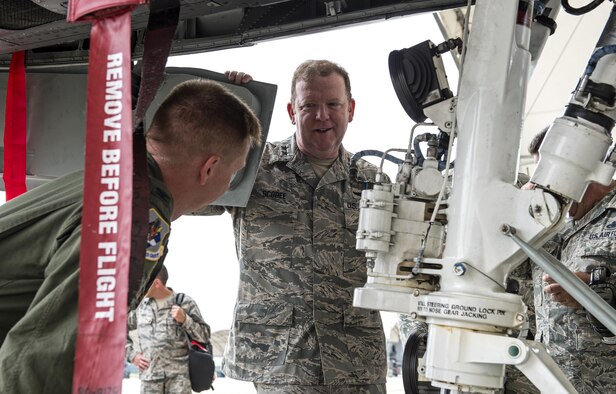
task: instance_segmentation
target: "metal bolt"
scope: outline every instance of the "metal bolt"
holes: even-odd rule
[[[448,127],[448,129],[452,127],[452,122],[450,121],[446,121],[448,122],[444,122],[446,123],[444,124],[447,129]]]
[[[516,233],[516,229],[513,227],[507,224],[502,224],[504,225],[501,225],[500,229],[502,233],[509,236],[509,235],[513,235]]]
[[[462,263],[455,263],[453,269],[454,274],[458,276],[461,276],[465,274],[466,270],[466,268],[464,264]]]
[[[417,314],[416,312],[412,312],[410,315],[410,316],[412,319],[416,319],[418,315]]]
[[[416,288],[413,292],[413,296],[418,297],[420,295],[420,291],[417,289]]]
[[[517,314],[516,316],[516,320],[519,322],[523,322],[525,319],[524,315],[520,314]]]
[[[513,358],[517,358],[520,354],[520,348],[516,345],[510,345],[508,349],[508,354]]]

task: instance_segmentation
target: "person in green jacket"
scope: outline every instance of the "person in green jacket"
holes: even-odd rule
[[[71,392],[77,326],[83,178],[83,171],[78,171],[42,185],[4,204],[0,211],[0,393],[67,393]],[[150,223],[161,229],[157,242],[148,243],[143,289],[147,289],[164,260],[171,222],[182,215],[205,207],[225,192],[234,174],[245,165],[246,157],[251,145],[259,141],[261,129],[258,119],[249,107],[235,95],[218,83],[200,80],[190,80],[177,85],[158,109],[146,134],[150,196]],[[144,296],[141,291],[136,302]]]

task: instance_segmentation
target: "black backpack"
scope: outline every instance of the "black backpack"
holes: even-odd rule
[[[186,331],[184,331],[188,342],[188,353],[189,373],[192,391],[199,392],[206,390],[213,389],[212,384],[215,372],[215,364],[213,358],[213,348],[211,342],[203,343],[191,339]],[[174,303],[181,307],[184,299],[184,293],[177,293]],[[209,336],[210,330],[206,324]]]

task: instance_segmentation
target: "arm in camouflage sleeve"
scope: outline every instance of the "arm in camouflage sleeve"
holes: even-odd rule
[[[574,271],[573,273],[585,283],[589,286],[591,277],[590,272],[597,267],[607,267],[610,272],[615,272],[616,266],[616,261],[604,256],[585,255],[583,260],[587,264],[583,271]],[[544,287],[544,291],[551,296],[552,300],[568,307],[577,308],[582,308],[578,301],[576,300],[567,292],[552,278],[548,274],[544,274],[543,279],[548,285]]]
[[[226,211],[225,207],[221,206],[210,205],[196,212],[192,213],[193,215],[210,216],[215,216],[222,215]]]
[[[186,318],[182,326],[192,340],[195,340],[199,342],[206,343],[210,340],[210,327],[204,320],[196,303],[192,298],[186,296],[181,306],[185,313]]]
[[[127,335],[125,349],[126,347],[126,358],[128,362],[132,362],[134,358],[139,352],[135,349],[133,340],[130,334],[130,332],[137,329],[137,325],[136,312],[135,310],[131,310],[128,315],[127,322]]]

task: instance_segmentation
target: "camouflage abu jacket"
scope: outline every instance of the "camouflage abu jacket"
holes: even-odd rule
[[[128,317],[128,326],[129,334],[127,338],[126,349],[127,359],[130,363],[138,353],[142,353],[150,363],[149,368],[140,373],[140,379],[148,381],[164,379],[171,376],[185,375],[188,380],[188,345],[185,332],[193,339],[203,343],[209,341],[209,326],[204,322],[197,305],[193,299],[186,294],[181,306],[185,311],[186,319],[183,324],[176,322],[171,315],[171,308],[175,302],[176,292],[166,300],[160,308],[155,299],[146,297],[139,305],[137,309],[131,311]]]
[[[226,351],[223,370],[230,377],[259,383],[312,385],[363,384],[384,383],[386,374],[385,338],[379,312],[352,307],[354,288],[363,286],[366,280],[366,261],[363,254],[355,250],[360,198],[362,185],[349,179],[348,170],[351,154],[343,149],[340,156],[320,181],[292,137],[284,141],[266,145],[260,168],[247,207],[230,209],[233,220],[237,252],[240,264],[240,282],[232,327]],[[359,176],[365,179],[376,169],[361,159],[358,165]]]
[[[602,342],[602,336],[596,333],[586,318],[586,310],[566,307],[552,301],[543,293],[542,273],[533,272],[538,335],[537,340],[543,342],[552,356],[580,393],[611,392],[616,386],[616,347]],[[562,234],[561,262],[572,271],[587,271],[590,266],[607,265],[612,272],[616,272],[616,188],[605,197],[580,220],[568,223]]]

